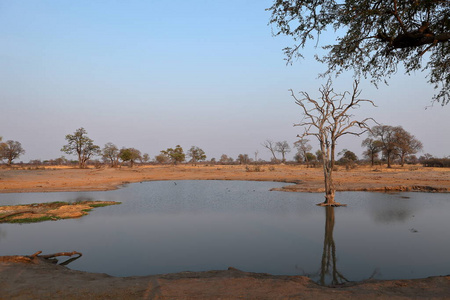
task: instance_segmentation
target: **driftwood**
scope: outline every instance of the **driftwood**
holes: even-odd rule
[[[0,262],[15,262],[34,263],[38,263],[39,259],[47,261],[55,264],[59,262],[55,257],[63,256],[73,257],[59,264],[60,265],[66,265],[82,256],[82,253],[76,251],[68,252],[62,252],[51,254],[44,255],[40,255],[43,251],[38,251],[32,255],[26,256],[17,255],[15,256],[6,256],[0,257]],[[73,258],[74,255],[78,255]]]

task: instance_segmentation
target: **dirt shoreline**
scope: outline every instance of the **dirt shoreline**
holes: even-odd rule
[[[16,262],[9,257],[0,257],[0,299],[192,299],[287,299],[406,299],[415,298],[438,299],[450,299],[450,276],[431,277],[423,279],[378,281],[373,280],[332,287],[322,287],[305,276],[278,276],[244,272],[232,268],[228,270],[199,272],[184,272],[172,274],[120,278],[107,275],[83,272],[48,263],[40,259],[32,263]],[[322,174],[320,169],[307,169],[303,167],[287,166],[262,166],[263,172],[247,172],[244,166],[184,166],[150,166],[134,168],[109,169],[87,169],[83,170],[62,168],[38,170],[0,169],[0,193],[105,190],[115,189],[126,183],[159,180],[243,180],[297,182],[283,188],[282,191],[322,192]],[[428,169],[417,167],[386,169],[364,167],[350,170],[340,169],[335,174],[336,188],[341,191],[356,190],[379,191],[417,191],[450,192],[450,169]],[[64,251],[74,249],[58,249]]]
[[[276,165],[272,166],[261,166],[261,172],[250,172],[246,170],[246,166],[201,165],[197,166],[187,165],[177,166],[147,166],[131,168],[125,167],[121,168],[79,169],[56,167],[52,168],[27,170],[19,169],[0,169],[0,193],[45,192],[82,191],[110,190],[119,188],[125,184],[147,181],[172,180],[234,180],[273,181],[291,183],[296,184],[283,187],[282,191],[305,192],[323,192],[323,174],[321,168],[307,168],[303,166]],[[439,192],[450,192],[450,169],[438,168],[406,167],[399,167],[390,169],[377,167],[363,167],[347,170],[343,167],[339,167],[334,174],[334,179],[337,191],[416,191]]]

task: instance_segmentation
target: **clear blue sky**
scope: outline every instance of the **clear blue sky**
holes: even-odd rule
[[[187,1],[78,1],[70,0],[14,1],[0,0],[0,136],[21,142],[27,153],[18,160],[60,158],[65,135],[83,126],[94,142],[102,147],[109,141],[120,147],[134,147],[153,157],[162,150],[179,144],[186,150],[193,145],[201,147],[210,158],[226,154],[235,158],[242,152],[252,157],[257,150],[260,158],[270,159],[269,152],[260,145],[266,139],[293,143],[301,129],[291,125],[301,120],[301,112],[290,96],[288,89],[317,95],[319,86],[325,82],[316,77],[325,68],[313,60],[314,44],[304,50],[306,59],[287,67],[281,49],[293,43],[288,37],[273,37],[268,22],[270,14],[264,10],[272,4],[269,0]],[[362,82],[362,97],[374,100],[379,108],[364,107],[357,112],[358,117],[373,116],[379,123],[402,126],[424,143],[424,151],[439,156],[450,155],[449,107],[435,106],[426,110],[434,91],[426,82],[425,75],[407,76],[400,73],[390,80],[390,86],[381,85],[378,90],[366,82]],[[363,150],[360,146],[362,139],[351,137],[342,140],[338,149],[348,148],[360,156]],[[351,73],[335,81],[335,90],[352,90]],[[311,144],[317,150],[316,141]]]

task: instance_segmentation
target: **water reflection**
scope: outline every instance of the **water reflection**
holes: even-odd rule
[[[334,207],[325,207],[326,212],[325,229],[322,258],[321,262],[321,266],[319,283],[322,285],[336,285],[344,283],[348,281],[343,274],[339,272],[337,267],[336,250],[336,244],[334,240],[333,234],[335,222],[335,214]]]

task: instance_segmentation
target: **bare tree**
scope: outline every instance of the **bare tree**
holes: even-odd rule
[[[275,154],[276,150],[276,143],[270,140],[265,140],[261,145],[266,148],[272,153],[274,161],[278,161],[278,160]]]
[[[309,144],[309,140],[305,138],[303,138],[299,140],[295,142],[294,141],[294,145],[298,150],[297,154],[299,154],[303,160],[304,162],[308,163],[308,157],[307,153],[308,153],[312,150],[312,146]]]
[[[290,147],[287,141],[283,141],[282,143],[281,141],[276,143],[276,147],[275,150],[280,153],[281,153],[282,157],[282,162],[284,162],[286,161],[285,156],[287,152],[288,154],[291,150],[290,151]]]
[[[325,201],[317,205],[326,206],[338,206],[342,204],[335,202],[335,188],[333,182],[333,171],[335,163],[335,152],[337,139],[346,134],[359,136],[369,129],[367,122],[373,118],[367,118],[361,121],[353,120],[353,116],[349,110],[359,108],[361,103],[368,102],[375,106],[373,101],[359,98],[361,92],[358,89],[359,82],[356,79],[353,85],[353,89],[349,103],[344,103],[349,92],[345,92],[342,94],[335,93],[331,86],[332,82],[329,79],[326,84],[319,89],[321,96],[320,100],[314,100],[307,92],[301,92],[302,99],[297,98],[291,89],[291,95],[295,99],[295,103],[301,107],[304,115],[302,121],[294,126],[299,126],[304,127],[304,133],[297,136],[300,138],[304,138],[308,136],[314,136],[319,140],[324,175],[325,193]]]
[[[17,158],[21,155],[25,153],[25,151],[22,147],[20,142],[11,140],[9,140],[3,143],[0,143],[0,159],[6,159],[7,161],[7,166],[11,165],[13,160]]]

